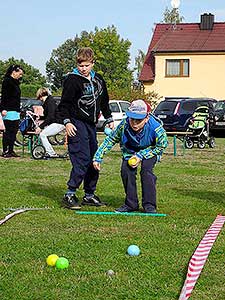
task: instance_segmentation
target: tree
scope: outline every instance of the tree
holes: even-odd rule
[[[46,64],[46,72],[48,80],[54,90],[55,90],[61,87],[63,78],[67,73],[71,72],[73,68],[75,63],[74,59],[76,52],[78,48],[79,37],[77,36],[76,35],[74,39],[69,39],[58,48],[53,50],[50,59]]]
[[[88,33],[85,31],[81,32],[80,36],[76,35],[74,39],[69,39],[58,48],[53,50],[50,60],[46,63],[46,71],[49,81],[54,89],[57,89],[61,87],[63,76],[72,71],[72,70],[75,65],[75,58],[76,52],[80,47],[89,46],[95,51],[95,64],[94,69],[102,75],[106,81],[109,89],[111,89],[116,86],[122,88],[130,86],[132,79],[132,72],[129,68],[130,56],[129,49],[131,45],[130,41],[122,39],[117,32],[116,28],[113,25],[103,29],[94,28],[96,29]]]
[[[184,17],[179,14],[178,8],[173,8],[170,10],[167,6],[163,14],[163,20],[160,22],[165,23],[175,24],[182,23],[184,21]]]
[[[138,79],[143,66],[145,58],[145,54],[142,50],[138,49],[138,54],[135,58],[135,69],[137,72],[137,77]]]
[[[39,70],[30,65],[26,63],[25,63],[23,59],[18,60],[13,57],[12,57],[5,61],[0,61],[0,85],[1,87],[2,83],[5,73],[9,66],[13,64],[17,64],[21,66],[24,70],[25,72],[22,79],[21,90],[22,96],[27,97],[34,97],[38,88],[42,86],[46,86],[46,78],[41,74]]]

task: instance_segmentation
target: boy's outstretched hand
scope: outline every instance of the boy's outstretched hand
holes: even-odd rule
[[[76,132],[77,130],[75,126],[71,123],[67,123],[65,127],[66,127],[66,131],[69,137],[70,136],[71,137],[76,136]]]
[[[101,165],[99,162],[95,161],[94,160],[93,165],[94,169],[100,171]]]

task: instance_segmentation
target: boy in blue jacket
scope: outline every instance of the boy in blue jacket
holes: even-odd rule
[[[127,118],[121,121],[121,122],[113,132],[107,137],[105,139],[96,152],[93,159],[93,165],[95,169],[99,171],[104,154],[108,152],[116,143],[120,143],[123,158],[121,168],[121,176],[126,196],[124,205],[117,209],[116,212],[131,212],[139,209],[136,180],[137,170],[138,165],[141,165],[141,173],[140,171],[142,190],[142,205],[145,213],[156,213],[156,177],[153,172],[153,168],[167,146],[168,142],[166,133],[159,120],[151,114],[149,105],[144,100],[134,100],[131,104],[126,114]]]

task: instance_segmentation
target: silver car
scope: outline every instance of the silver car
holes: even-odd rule
[[[120,123],[123,118],[126,118],[126,114],[125,113],[130,105],[130,102],[123,100],[110,100],[109,102],[109,106],[111,110],[114,121],[115,127]],[[98,121],[97,126],[97,130],[102,131],[104,130],[104,127],[105,119],[102,114],[101,112]]]

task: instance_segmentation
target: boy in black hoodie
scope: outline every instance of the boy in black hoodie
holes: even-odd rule
[[[101,110],[108,124],[109,128],[113,129],[114,125],[109,105],[109,98],[105,82],[99,74],[93,71],[94,61],[94,54],[92,48],[85,47],[78,50],[76,58],[77,62],[77,66],[72,73],[68,75],[64,82],[61,101],[58,108],[64,123],[68,136],[68,147],[72,168],[68,184],[68,189],[63,198],[63,206],[72,209],[79,209],[78,199],[75,194],[82,182],[84,187],[85,195],[81,204],[85,205],[100,206],[105,205],[95,194],[96,187],[99,175],[98,171],[93,168],[92,161],[93,156],[98,147],[96,133],[96,125],[100,111]]]

